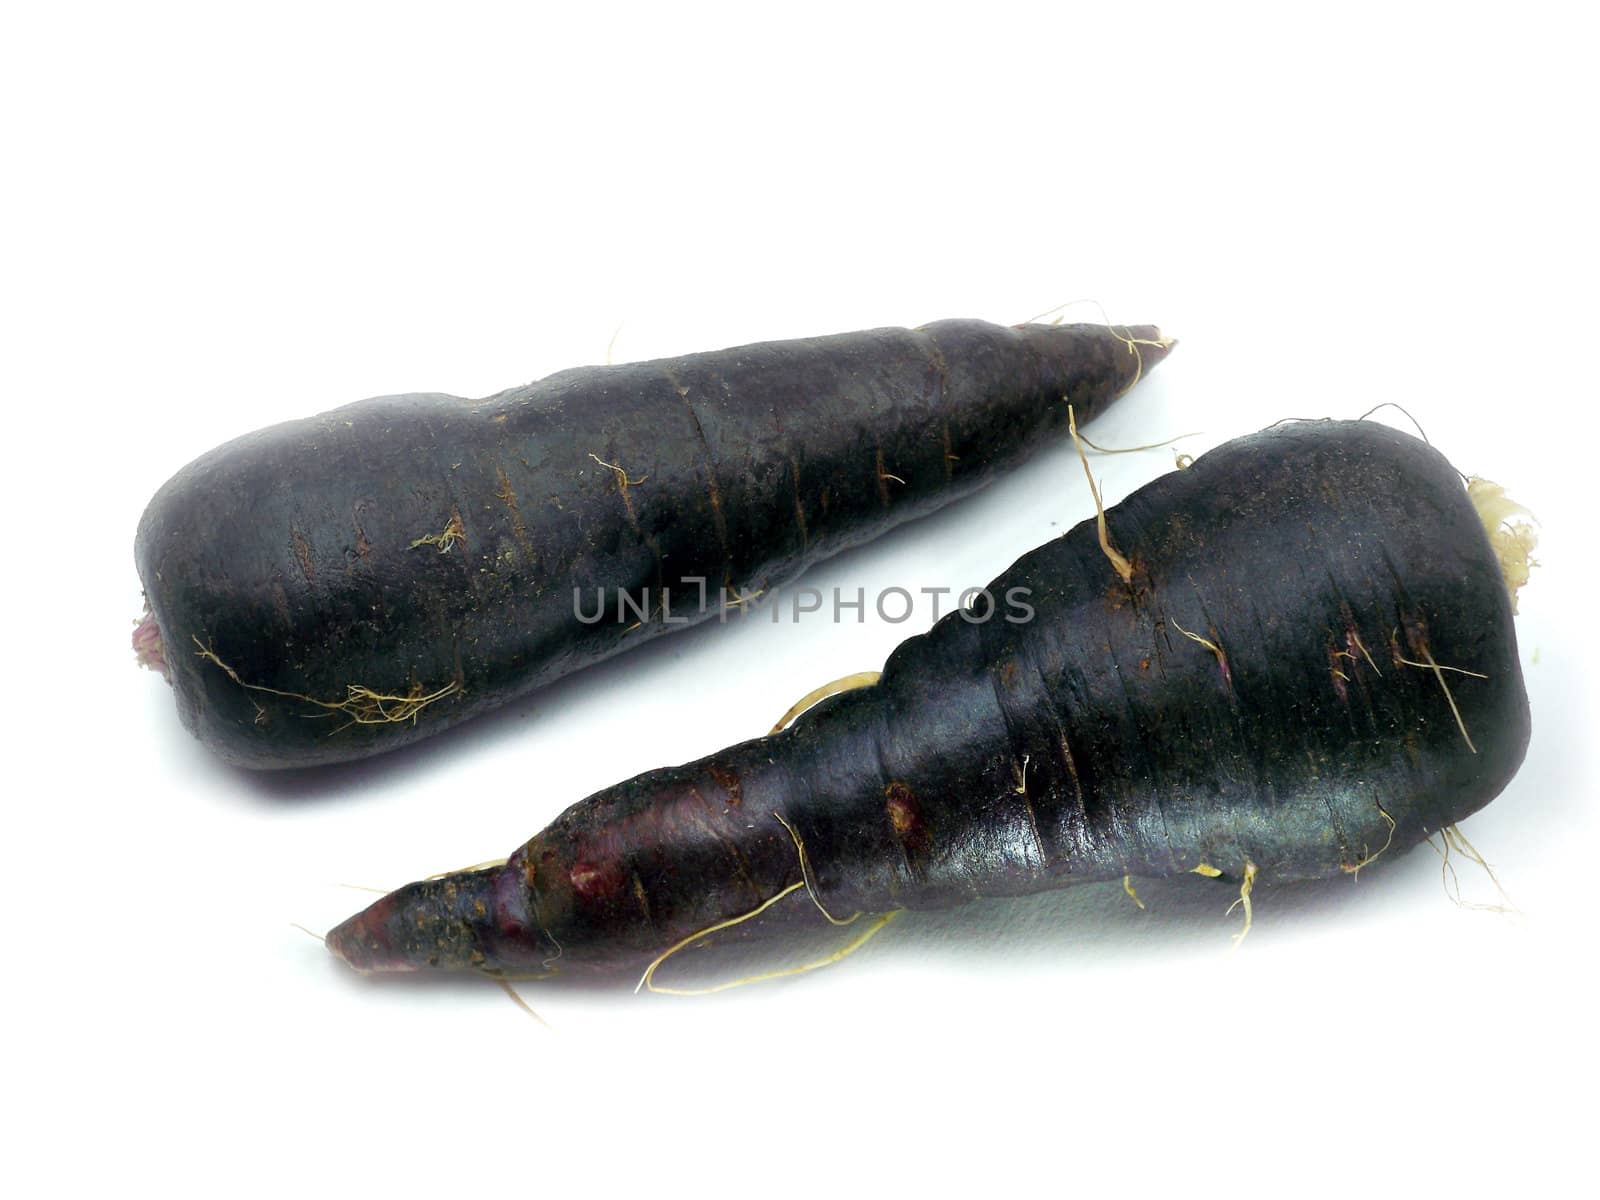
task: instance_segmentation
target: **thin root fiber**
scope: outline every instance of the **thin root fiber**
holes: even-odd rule
[[[1387,827],[1387,836],[1385,842],[1376,851],[1364,853],[1362,858],[1354,863],[1341,863],[1341,870],[1351,875],[1353,879],[1358,878],[1360,870],[1378,859],[1392,845],[1397,825],[1393,817],[1386,811],[1381,803],[1377,803],[1377,811]]]
[[[342,714],[350,719],[332,732],[336,733],[350,725],[391,724],[414,721],[424,708],[459,691],[461,686],[455,680],[438,689],[427,691],[417,684],[408,695],[381,693],[359,684],[347,684],[345,699],[337,701],[326,701],[304,694],[246,682],[208,646],[196,636],[191,635],[200,657],[215,664],[235,683],[246,690],[304,702],[324,711],[310,716]],[[263,716],[258,707],[258,720]]]
[[[1440,829],[1442,849],[1429,837],[1428,844],[1441,856],[1441,877],[1446,893],[1457,907],[1468,910],[1492,912],[1513,916],[1518,911],[1491,866],[1460,830],[1458,826],[1451,824]],[[1486,873],[1500,898],[1500,904],[1488,904],[1465,901],[1462,896],[1461,884],[1452,859],[1452,854],[1458,854],[1479,867]]]
[[[452,546],[465,543],[465,530],[459,513],[452,512],[449,522],[439,534],[429,534],[415,540],[409,544],[408,549],[414,549],[424,546],[435,547],[440,554],[448,553]]]
[[[1068,403],[1069,430],[1087,478],[1096,509],[1099,544],[1107,559],[1125,583],[1131,583],[1133,574],[1132,564],[1110,541],[1105,511],[1097,484],[1089,467],[1082,443],[1077,431],[1073,406]]]
[[[1238,898],[1228,907],[1227,914],[1231,915],[1235,908],[1243,906],[1243,927],[1233,936],[1233,949],[1237,950],[1249,933],[1253,925],[1253,915],[1252,892],[1258,876],[1258,869],[1255,863],[1247,859],[1245,863],[1244,871]]]
[[[1398,630],[1392,635],[1393,659],[1399,664],[1433,671],[1442,690],[1465,744],[1471,753],[1476,754],[1477,750],[1468,732],[1466,725],[1444,675],[1446,671],[1480,679],[1487,679],[1488,675],[1462,668],[1437,664],[1426,645],[1420,649],[1425,661],[1419,662],[1405,658],[1399,651]]]
[[[807,710],[823,700],[840,693],[876,684],[881,676],[881,671],[864,671],[850,674],[821,685],[809,692],[789,708],[771,729],[768,736],[774,735],[782,731]]]

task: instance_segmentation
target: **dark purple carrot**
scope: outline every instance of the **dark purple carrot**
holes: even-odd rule
[[[332,931],[329,946],[362,970],[437,968],[572,977],[641,970],[675,947],[803,887],[828,914],[887,913],[1129,876],[1220,875],[1237,885],[1338,876],[1403,851],[1479,809],[1507,784],[1523,757],[1530,731],[1505,568],[1488,534],[1506,511],[1491,494],[1482,517],[1457,472],[1427,444],[1378,424],[1322,422],[1287,425],[1224,445],[1020,560],[988,587],[995,598],[1023,588],[1034,613],[1027,622],[955,612],[894,651],[877,682],[823,700],[783,732],[738,745],[686,766],[651,771],[582,800],[500,866],[408,885]]]
[[[422,738],[661,633],[722,612],[723,603],[789,581],[814,562],[963,496],[1066,432],[1065,396],[1085,415],[1099,412],[1167,354],[1171,344],[1150,326],[998,325],[948,320],[914,330],[892,329],[752,346],[655,362],[572,370],[477,402],[436,394],[383,397],[248,435],[196,459],[161,489],[141,519],[135,552],[150,611],[136,638],[141,661],[164,665],[185,724],[227,761],[258,769],[356,760]]]

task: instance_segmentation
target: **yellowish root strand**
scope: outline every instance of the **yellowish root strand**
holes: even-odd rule
[[[1123,391],[1123,395],[1142,379],[1142,353],[1138,347],[1147,346],[1168,349],[1174,344],[1175,339],[1164,337],[1156,339],[1133,338],[1125,325],[1123,333],[1118,333],[1116,327],[1107,325],[1110,332],[1122,342],[1136,359],[1136,369],[1134,377]]]
[[[1433,843],[1431,836],[1426,839],[1428,843],[1441,857],[1441,882],[1447,895],[1457,907],[1465,909],[1483,907],[1464,902],[1461,895],[1461,886],[1459,877],[1451,860],[1452,848],[1453,844],[1449,836],[1441,831],[1442,849]]]
[[[1191,872],[1208,878],[1217,878],[1222,875],[1222,871],[1215,867],[1207,863],[1201,863],[1191,869]]]
[[[820,900],[815,884],[809,858],[803,842],[796,828],[780,814],[774,811],[772,815],[782,824],[789,834],[795,845],[803,882],[814,905],[830,923],[836,926],[843,926],[853,923],[861,914],[857,913],[846,919],[839,919],[833,916]]]
[[[348,684],[345,699],[335,702],[322,700],[307,695],[244,682],[234,669],[225,663],[196,636],[191,635],[197,648],[197,654],[220,668],[240,687],[250,691],[301,701],[331,713],[340,713],[349,717],[349,721],[335,729],[336,733],[352,724],[381,724],[413,722],[424,708],[460,690],[460,685],[454,681],[434,691],[426,692],[418,685],[406,696],[380,693],[361,685]]]
[[[1113,336],[1124,343],[1137,360],[1136,374],[1129,388],[1138,382],[1142,375],[1142,354],[1138,347],[1147,346],[1169,349],[1177,339],[1163,336],[1153,339],[1141,339],[1132,337],[1128,326],[1122,326],[1123,332],[1119,333],[1109,320],[1105,309],[1098,301],[1091,298],[1082,298],[1049,309],[1020,324],[1023,325],[1034,324],[1049,318],[1048,324],[1055,325],[1062,321],[1065,309],[1081,304],[1091,305],[1099,311],[1102,321]]]
[[[770,731],[769,736],[779,733],[812,706],[833,695],[876,684],[882,673],[875,670],[850,674],[813,689],[788,709]]]
[[[1111,544],[1104,509],[1099,490],[1088,464],[1081,440],[1077,432],[1073,406],[1069,403],[1069,430],[1090,486],[1097,513],[1097,523],[1099,542],[1103,552],[1125,583],[1131,583],[1133,571],[1132,563]]]
[[[1440,664],[1433,661],[1428,651],[1423,650],[1425,661],[1419,662],[1408,660],[1402,656],[1397,660],[1403,665],[1428,669],[1437,672],[1449,672],[1483,680],[1489,678],[1487,674],[1464,668]]]
[[[1175,436],[1160,442],[1125,448],[1108,448],[1100,446],[1085,436],[1079,435],[1079,440],[1090,449],[1098,453],[1108,455],[1134,453],[1170,446],[1177,441],[1192,437],[1199,436],[1199,430]]]
[[[1175,618],[1170,618],[1174,627],[1184,636],[1206,648],[1214,655],[1221,666],[1226,670],[1227,666],[1226,654],[1216,642],[1189,631],[1180,625]]]
[[[1349,635],[1354,644],[1361,652],[1371,669],[1381,678],[1382,674],[1369,652],[1360,638],[1358,633],[1352,630]]]
[[[1125,874],[1123,878],[1123,888],[1126,893],[1133,901],[1140,910],[1145,910],[1146,906],[1138,895],[1136,890],[1132,884],[1131,875]]]
[[[659,601],[653,601],[645,617],[645,621],[652,621],[656,612],[661,611],[665,613],[667,601],[666,594],[664,591]],[[640,621],[635,621],[624,630],[625,634],[641,628],[644,622]]]
[[[1443,673],[1449,671],[1481,679],[1488,679],[1487,675],[1457,667],[1443,666],[1435,662],[1429,650],[1424,645],[1422,652],[1425,661],[1418,662],[1401,657],[1396,649],[1395,660],[1403,665],[1432,670],[1444,693],[1459,730],[1470,752],[1477,753]],[[1396,631],[1395,644],[1398,648],[1398,631]]]
[[[513,1001],[520,1009],[546,1029],[552,1028],[547,1021],[530,1006],[517,991],[510,980],[500,977],[489,976]]]
[[[1492,868],[1455,824],[1451,824],[1440,831],[1444,849],[1434,848],[1442,857],[1441,871],[1446,892],[1457,906],[1464,909],[1510,914],[1516,913],[1517,909]],[[1484,870],[1501,899],[1501,904],[1470,903],[1462,899],[1460,882],[1450,858],[1453,850]],[[1433,845],[1431,837],[1428,844]]]
[[[857,951],[880,932],[890,922],[904,910],[893,910],[875,918],[855,937],[843,947],[819,959],[794,966],[760,973],[700,988],[679,988],[650,985],[649,990],[661,994],[684,996],[708,995],[748,985],[801,974],[835,964]]]
[[[674,995],[706,995],[745,985],[808,972],[838,962],[861,947],[903,910],[894,910],[873,919],[861,933],[840,949],[821,959],[796,966],[774,970],[702,988],[675,988],[658,986],[653,982],[655,972],[665,960],[686,947],[716,932],[738,925],[755,917],[791,893],[804,888],[815,907],[834,926],[850,925],[863,915],[859,912],[846,919],[835,918],[822,903],[813,884],[811,869],[803,841],[792,824],[775,811],[772,815],[785,827],[794,842],[802,878],[746,913],[727,919],[688,936],[667,949],[650,964],[635,989]]]
[[[1538,563],[1531,555],[1537,545],[1537,536],[1528,521],[1511,521],[1512,516],[1533,516],[1525,507],[1509,499],[1501,486],[1480,477],[1472,477],[1468,482],[1468,494],[1486,530],[1501,567],[1502,575],[1511,598],[1512,613],[1516,614],[1519,589],[1529,581],[1531,570]]]
[[[426,880],[438,880],[453,875],[496,869],[505,866],[508,860],[503,858],[479,863],[452,871],[439,872],[425,877]]]
[[[765,588],[748,593],[737,592],[734,599],[726,600],[723,606],[724,610],[733,609],[741,609],[747,604],[757,599],[764,594]]]
[[[1363,858],[1354,864],[1341,863],[1341,870],[1351,875],[1353,879],[1358,878],[1359,871],[1378,859],[1392,844],[1396,828],[1396,823],[1392,816],[1378,802],[1377,807],[1380,816],[1387,826],[1387,837],[1385,843],[1375,852],[1365,854]]]
[[[636,486],[647,481],[649,475],[631,478],[626,470],[620,466],[603,460],[590,451],[587,456],[600,466],[614,473],[618,480],[620,486],[624,491],[631,486]]]
[[[463,523],[458,513],[452,513],[450,520],[443,531],[438,534],[429,534],[410,543],[408,549],[415,549],[424,545],[436,547],[439,553],[447,553],[454,544],[465,542],[465,532]]]
[[[1193,456],[1186,453],[1175,453],[1174,458],[1174,465],[1177,470],[1185,470],[1192,466],[1194,460]]]
[[[1482,868],[1488,874],[1496,889],[1507,903],[1512,903],[1490,865],[1467,838],[1457,825],[1452,824],[1444,828],[1444,833],[1469,860]]]
[[[1251,930],[1253,923],[1252,891],[1259,871],[1254,862],[1247,859],[1245,865],[1243,878],[1238,899],[1226,910],[1230,915],[1235,907],[1243,906],[1244,925],[1233,937],[1233,948],[1237,949]]]
[[[654,973],[667,959],[691,944],[719,931],[736,926],[759,915],[789,895],[806,886],[803,879],[786,887],[754,908],[742,914],[726,919],[689,935],[671,946],[650,963],[634,990],[636,994],[642,989],[660,991],[653,983]]]

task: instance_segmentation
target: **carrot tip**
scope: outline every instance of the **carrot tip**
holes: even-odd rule
[[[395,936],[394,907],[392,897],[385,897],[390,903],[379,902],[329,931],[323,941],[333,957],[362,974],[415,971],[419,965],[409,959],[403,948],[403,940]]]

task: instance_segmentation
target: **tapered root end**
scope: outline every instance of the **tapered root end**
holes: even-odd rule
[[[362,973],[414,969],[404,962],[392,939],[396,906],[394,894],[389,894],[368,908],[346,920],[326,935],[325,944],[333,955],[348,966]]]
[[[327,934],[326,943],[331,953],[349,966],[361,972],[403,972],[424,969],[480,969],[500,962],[524,947],[513,931],[510,944],[496,933],[499,907],[495,884],[502,877],[497,869],[458,872],[412,883],[386,895]]]
[[[1164,336],[1157,326],[1131,326],[1124,330],[1127,337],[1133,344],[1141,360],[1143,370],[1147,372],[1165,358],[1178,343],[1176,338]]]

